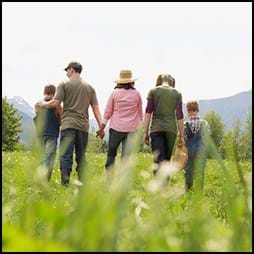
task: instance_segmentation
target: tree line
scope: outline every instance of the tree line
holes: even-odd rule
[[[248,112],[245,123],[243,123],[238,119],[236,119],[231,130],[226,131],[223,123],[220,116],[213,111],[209,111],[209,112],[205,114],[204,119],[209,123],[210,131],[210,136],[222,158],[226,158],[225,157],[227,142],[230,138],[232,141],[235,148],[238,161],[243,161],[252,160],[252,112],[250,111]],[[5,96],[2,100],[2,151],[14,151],[26,148],[23,143],[22,145],[20,138],[20,135],[22,131],[22,125],[21,121],[22,117],[18,112],[18,110],[13,107],[13,105],[8,102]],[[107,141],[96,138],[94,133],[90,133],[89,135],[88,152],[103,153],[107,152]],[[149,147],[141,143],[140,148],[140,152],[150,152],[150,147]],[[212,153],[211,155],[208,148],[208,158],[212,158]]]

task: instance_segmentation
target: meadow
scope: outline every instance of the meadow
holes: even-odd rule
[[[37,154],[31,151],[21,152],[2,152],[2,216],[3,222],[2,251],[135,251],[163,251],[167,252],[220,251],[244,251],[248,252],[252,250],[252,162],[238,162],[233,159],[222,160],[217,158],[207,160],[204,188],[202,192],[198,191],[185,192],[183,171],[178,172],[171,176],[170,181],[167,185],[161,185],[154,177],[152,173],[152,155],[148,153],[135,153],[129,158],[122,162],[117,158],[114,180],[110,183],[106,181],[106,174],[104,166],[106,154],[102,153],[87,153],[88,164],[85,171],[83,187],[76,182],[77,176],[73,166],[71,177],[71,185],[67,188],[60,185],[59,163],[56,159],[53,175],[50,184],[43,180],[36,169],[38,161]]]

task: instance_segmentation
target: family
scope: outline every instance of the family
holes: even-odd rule
[[[130,70],[121,70],[115,86],[107,102],[103,116],[101,115],[95,89],[81,78],[82,66],[79,62],[70,62],[65,69],[68,80],[60,83],[57,88],[51,84],[44,86],[44,98],[35,104],[36,115],[34,121],[36,127],[38,139],[43,150],[43,159],[41,163],[46,169],[47,180],[50,181],[56,154],[58,137],[60,132],[60,161],[61,183],[64,187],[69,185],[73,162],[73,155],[75,150],[76,169],[79,181],[83,180],[83,172],[86,161],[85,156],[88,141],[89,123],[88,109],[91,106],[95,118],[98,124],[97,137],[104,138],[105,128],[109,121],[109,138],[107,156],[105,166],[108,177],[112,177],[113,168],[118,148],[122,144],[122,159],[127,155],[128,138],[137,132],[140,127],[144,129],[144,143],[151,146],[152,152],[158,154],[154,159],[153,174],[156,176],[160,169],[161,162],[170,161],[176,141],[178,139],[178,145],[187,147],[188,153],[188,160],[184,170],[186,191],[192,188],[195,172],[199,172],[200,187],[203,188],[204,173],[206,158],[204,136],[209,123],[199,117],[199,105],[197,101],[191,101],[187,103],[188,120],[184,122],[184,117],[182,107],[182,95],[175,87],[175,79],[168,74],[158,76],[155,87],[151,89],[148,93],[144,119],[142,109],[142,98],[135,86],[135,81]]]

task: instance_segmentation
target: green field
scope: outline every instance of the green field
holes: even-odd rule
[[[111,184],[107,184],[104,166],[106,154],[87,153],[88,165],[86,169],[83,186],[77,186],[74,182],[77,178],[76,171],[72,171],[70,187],[66,188],[61,186],[58,160],[56,160],[53,176],[50,183],[44,182],[36,170],[37,162],[36,156],[31,152],[3,152],[2,171],[2,208],[3,226],[2,251],[188,251],[252,251],[252,232],[252,187],[252,162],[238,163],[231,161],[208,160],[207,164],[204,189],[202,193],[197,191],[185,193],[183,170],[172,176],[167,186],[160,186],[152,174],[152,154],[138,154],[121,164],[118,156],[114,180]]]

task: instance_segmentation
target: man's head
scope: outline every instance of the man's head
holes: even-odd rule
[[[80,74],[82,71],[82,65],[80,63],[76,62],[70,62],[66,68],[64,69],[67,73],[66,75],[69,77],[73,76],[75,74]]]
[[[53,98],[55,94],[56,90],[56,87],[54,85],[50,84],[49,84],[45,86],[44,89],[44,96],[46,96],[48,98]]]
[[[199,110],[199,105],[197,101],[189,101],[189,103],[188,101],[186,105],[187,111],[189,116],[193,116],[198,114]]]

